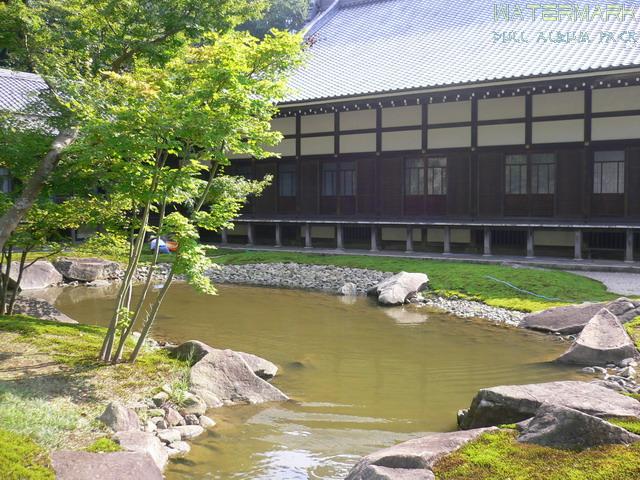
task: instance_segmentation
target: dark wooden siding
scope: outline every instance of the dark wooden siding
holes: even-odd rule
[[[301,166],[300,171],[301,179],[300,183],[301,189],[299,196],[301,204],[301,212],[308,214],[318,214],[319,184],[319,162],[316,160],[303,160],[300,164]]]
[[[556,202],[557,216],[567,218],[578,217],[582,216],[583,206],[583,195],[586,176],[583,166],[584,162],[583,157],[584,154],[582,150],[574,150],[572,151],[560,151],[557,156],[556,171]]]
[[[484,217],[494,217],[502,215],[502,201],[504,188],[503,173],[503,155],[499,153],[483,153],[478,155],[478,200],[479,216]]]
[[[255,162],[255,179],[263,179],[266,175],[270,175],[273,177],[272,182],[262,193],[263,194],[253,199],[254,213],[259,214],[274,214],[277,210],[277,170],[275,162],[267,162],[263,160]]]
[[[402,160],[399,156],[394,158],[379,158],[379,176],[380,208],[382,216],[394,216],[402,214],[402,205],[403,189],[402,183],[403,179],[402,174]]]
[[[628,159],[627,164],[627,211],[629,216],[635,218],[640,218],[640,148],[633,148],[628,151],[627,155]]]
[[[357,161],[357,213],[363,215],[374,215],[376,212],[376,205],[375,164],[375,158],[362,158]]]
[[[447,215],[458,216],[462,216],[469,213],[469,182],[470,160],[469,155],[457,155],[448,157],[448,178]]]

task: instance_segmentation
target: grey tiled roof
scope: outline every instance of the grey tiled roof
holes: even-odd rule
[[[287,100],[288,102],[425,88],[536,76],[542,76],[640,65],[640,43],[620,42],[600,42],[600,31],[616,34],[627,31],[635,31],[640,42],[640,1],[560,1],[561,4],[573,3],[582,6],[625,4],[636,10],[636,19],[628,15],[624,20],[592,21],[565,19],[560,21],[522,20],[507,23],[494,21],[493,3],[525,6],[532,2],[520,1],[495,2],[488,0],[391,0],[365,1],[341,0],[344,4],[308,32],[311,45],[306,65],[296,72],[289,83],[294,91]],[[553,43],[538,41],[539,32],[553,32],[587,32],[594,42]],[[496,43],[493,36],[496,31],[524,31],[530,43]]]
[[[4,69],[0,69],[0,111],[19,112],[24,113],[33,108],[37,100],[38,93],[47,89],[46,85],[38,75],[27,73],[13,71]]]

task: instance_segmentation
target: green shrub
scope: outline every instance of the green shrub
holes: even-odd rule
[[[54,480],[54,475],[53,471],[49,466],[49,461],[47,453],[30,439],[25,436],[0,429],[0,478],[3,480]]]
[[[129,255],[129,241],[123,236],[117,234],[97,232],[84,242],[75,248],[73,252],[83,255],[94,256],[111,259],[117,261],[126,262]]]

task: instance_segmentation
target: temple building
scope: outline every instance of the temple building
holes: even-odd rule
[[[461,2],[405,0],[319,2],[317,13],[306,29],[307,61],[290,80],[291,92],[272,124],[284,137],[274,150],[280,157],[265,160],[235,159],[230,172],[255,178],[274,175],[274,183],[247,207],[233,230],[223,233],[222,243],[387,250],[569,257],[577,259],[598,258],[632,261],[640,256],[640,61],[640,3],[597,3],[610,15],[564,16],[559,3],[555,16],[531,15],[513,18],[491,2],[473,0]]]

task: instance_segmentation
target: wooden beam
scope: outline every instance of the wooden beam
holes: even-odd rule
[[[309,249],[313,247],[312,242],[311,229],[311,225],[307,222],[304,226],[305,246],[304,248]]]
[[[447,255],[451,253],[451,229],[449,226],[445,226],[444,229],[443,251],[443,254]]]
[[[378,226],[374,225],[370,226],[371,232],[370,251],[375,252],[379,251],[379,247],[378,236],[379,231]]]
[[[527,231],[527,248],[526,257],[529,258],[534,258],[535,256],[534,239],[534,231],[531,227]]]
[[[625,262],[631,263],[634,262],[634,231],[631,229],[626,229],[626,239],[625,258]]]
[[[336,248],[339,250],[344,250],[344,228],[342,224],[338,224],[335,228],[336,228]]]
[[[277,247],[281,247],[282,245],[282,226],[279,222],[275,226],[275,246]]]

